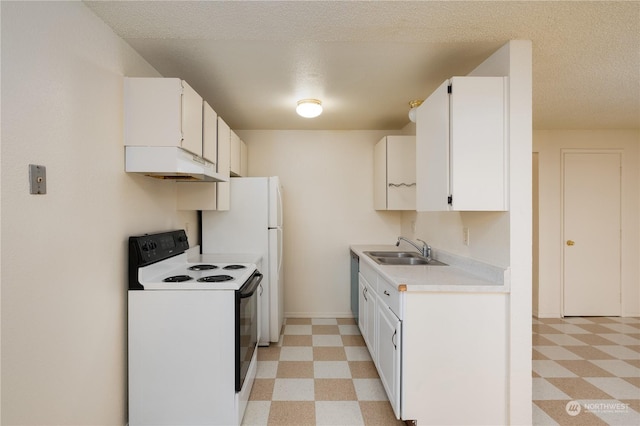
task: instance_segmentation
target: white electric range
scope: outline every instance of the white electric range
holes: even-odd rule
[[[257,345],[259,338],[259,298],[262,276],[254,263],[226,261],[214,262],[219,256],[188,256],[189,243],[184,230],[130,237],[129,244],[128,339],[129,355],[129,425],[240,425],[255,377],[257,362]]]

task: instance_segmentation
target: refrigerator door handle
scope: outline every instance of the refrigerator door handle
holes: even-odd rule
[[[278,239],[279,245],[278,249],[279,253],[278,252],[279,260],[278,269],[279,275],[279,277],[282,272],[283,254],[283,231],[281,228],[277,230],[279,234]]]
[[[283,206],[281,190],[280,185],[276,185],[277,190],[278,208],[277,219],[276,217],[277,222],[277,226],[282,227],[283,225]]]

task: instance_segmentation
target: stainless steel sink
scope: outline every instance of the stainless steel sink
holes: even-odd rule
[[[372,251],[368,252],[364,252],[367,254],[374,257],[397,258],[417,258],[421,257],[420,254],[412,252],[388,251]]]
[[[428,259],[417,253],[409,252],[404,252],[386,251],[382,252],[374,251],[364,252],[377,263],[383,265],[417,265],[440,266],[447,266],[447,264],[438,261],[434,259]]]

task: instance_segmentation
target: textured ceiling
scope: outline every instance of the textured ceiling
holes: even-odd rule
[[[533,95],[534,129],[640,128],[640,1],[603,2],[408,1],[84,1],[87,5],[165,77],[182,77],[203,96],[234,129],[400,129],[407,124],[408,101],[427,97],[443,80],[451,76],[466,74],[510,39],[533,40]],[[321,98],[325,111],[316,119],[302,119],[293,112],[298,98]]]

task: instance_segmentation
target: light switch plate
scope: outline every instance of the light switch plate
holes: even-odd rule
[[[46,194],[46,167],[41,165],[37,165],[29,164],[29,170],[30,192],[32,194]]]

